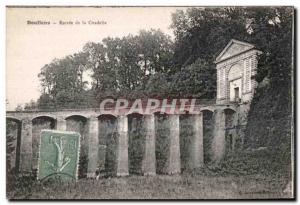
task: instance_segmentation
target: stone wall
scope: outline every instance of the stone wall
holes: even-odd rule
[[[60,111],[48,113],[42,112],[40,114],[35,112],[8,112],[8,118],[13,118],[21,121],[20,164],[20,171],[24,172],[30,172],[35,169],[36,153],[38,130],[46,128],[75,131],[80,133],[82,137],[81,142],[81,155],[80,176],[94,177],[96,169],[104,176],[124,176],[130,174],[155,175],[156,174],[175,174],[179,173],[183,170],[188,170],[203,166],[204,163],[218,162],[226,155],[226,118],[223,110],[231,109],[237,119],[231,127],[235,130],[238,128],[235,124],[243,121],[241,112],[246,110],[239,105],[233,104],[231,105],[219,105],[203,111],[199,114],[189,114],[179,115],[163,114],[137,115],[138,117],[131,115],[112,116],[98,115],[95,110],[85,112],[81,110],[76,111]],[[41,122],[39,126],[36,122],[37,117],[47,116],[45,122]],[[54,119],[48,116],[56,116]],[[239,135],[238,131],[232,131],[236,133]]]

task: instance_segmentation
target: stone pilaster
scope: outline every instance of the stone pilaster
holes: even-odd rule
[[[97,168],[98,164],[98,150],[99,146],[98,133],[98,118],[96,117],[93,117],[89,118],[89,129],[88,148],[88,166],[87,177],[93,177],[95,176],[95,172]]]
[[[118,126],[117,124],[118,130],[118,139],[117,158],[117,176],[125,176],[129,175],[128,164],[128,121],[127,116],[119,116],[118,119]]]
[[[194,132],[191,146],[191,158],[190,162],[191,162],[190,166],[191,168],[195,168],[202,167],[204,162],[203,143],[203,118],[202,111],[201,113],[193,116],[193,128]]]
[[[31,172],[32,170],[32,127],[32,123],[31,119],[23,119],[22,122],[21,139],[20,158],[20,169],[21,173],[27,172]]]
[[[66,121],[63,117],[59,117],[59,119],[58,117],[56,123],[56,128],[57,130],[66,131]]]
[[[214,162],[218,162],[224,157],[225,153],[225,148],[226,144],[225,139],[225,114],[223,110],[219,109],[214,112],[214,133],[213,137],[214,136],[212,144],[212,159]]]
[[[235,115],[235,120],[234,124],[236,127],[236,134],[234,144],[234,148],[241,149],[243,149],[244,143],[245,133],[246,131],[247,119],[250,108],[250,103],[246,103],[248,104],[241,104],[241,105],[237,107],[237,111]]]
[[[155,175],[156,173],[156,165],[155,146],[155,119],[154,115],[145,115],[144,118],[145,141],[145,151],[143,160],[142,165],[142,171],[144,175]]]
[[[170,141],[170,145],[168,161],[167,173],[170,174],[174,174],[179,173],[181,172],[181,168],[180,149],[180,140],[179,135],[180,137],[179,122],[179,115],[169,115],[169,120],[170,138],[169,143]]]

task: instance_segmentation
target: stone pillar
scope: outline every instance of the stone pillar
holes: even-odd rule
[[[155,119],[154,115],[145,115],[144,118],[145,141],[145,151],[143,160],[142,165],[142,171],[144,175],[155,175],[156,173],[156,165],[155,146]]]
[[[20,169],[21,173],[24,172],[31,172],[32,170],[32,123],[31,119],[25,119],[23,120],[22,121],[21,139],[20,158]]]
[[[56,123],[56,128],[57,130],[66,131],[66,121],[63,117],[59,117],[59,119],[58,117]]]
[[[218,110],[215,111],[214,116],[214,136],[212,144],[212,159],[213,161],[218,163],[224,156],[225,154],[225,148],[226,144],[225,139],[225,114],[223,110],[218,109]]]
[[[129,175],[128,164],[128,121],[127,116],[119,116],[118,119],[118,126],[117,124],[118,132],[118,139],[117,158],[117,176],[125,176]]]
[[[87,176],[88,178],[95,177],[95,171],[97,170],[98,166],[98,150],[99,146],[98,133],[98,118],[96,117],[91,117],[89,120],[89,129],[88,148],[88,167]]]
[[[236,139],[238,142],[235,141],[236,144],[233,146],[238,149],[243,149],[244,145],[245,135],[247,122],[248,120],[248,115],[250,108],[251,103],[246,103],[248,104],[242,104],[237,107],[237,110],[235,114],[235,126],[237,126],[236,129]]]
[[[191,145],[191,158],[190,162],[191,162],[190,166],[191,168],[195,168],[202,167],[204,162],[203,143],[203,118],[202,111],[201,113],[193,116],[193,137]]]
[[[180,137],[179,122],[179,115],[169,115],[169,117],[170,141],[169,139],[170,145],[168,161],[167,174],[174,174],[179,173],[181,172],[181,168],[180,149],[180,140],[179,135]]]

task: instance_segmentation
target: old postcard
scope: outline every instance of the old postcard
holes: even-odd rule
[[[294,7],[128,7],[6,6],[6,172],[7,198],[11,200],[58,199],[85,200],[122,199],[159,200],[192,199],[200,200],[213,199],[295,199],[294,120]]]

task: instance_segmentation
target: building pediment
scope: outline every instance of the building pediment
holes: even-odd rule
[[[256,47],[255,46],[251,44],[239,41],[232,39],[218,56],[215,62],[217,63],[224,60],[228,59],[239,54],[252,49]]]

